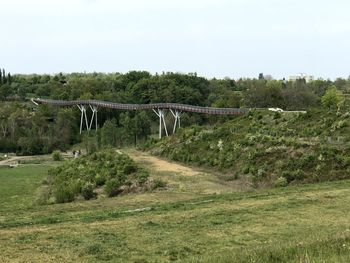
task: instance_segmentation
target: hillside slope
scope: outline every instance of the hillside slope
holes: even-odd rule
[[[331,112],[315,110],[304,114],[263,112],[259,111],[251,112],[247,115],[214,127],[202,127],[194,126],[180,130],[177,134],[147,147],[153,154],[165,157],[175,161],[210,167],[219,168],[227,174],[227,180],[236,179],[243,176],[248,177],[255,186],[281,186],[301,182],[316,182],[350,178],[350,158],[348,154],[350,147],[350,112]]]

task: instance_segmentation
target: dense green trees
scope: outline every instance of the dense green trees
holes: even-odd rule
[[[15,152],[19,154],[26,154],[49,153],[54,149],[66,150],[71,144],[78,142],[78,122],[76,119],[76,113],[71,109],[63,109],[59,110],[45,106],[36,108],[34,112],[31,105],[15,102],[7,102],[0,105],[0,150],[4,152]]]
[[[342,92],[338,91],[336,86],[332,85],[332,86],[328,88],[324,96],[322,96],[321,100],[323,106],[328,108],[329,109],[336,108],[340,104],[342,100],[341,93]]]
[[[137,144],[139,140],[143,140],[147,138],[151,133],[151,121],[146,112],[142,111],[134,114],[133,115],[128,112],[122,113],[120,116],[119,126],[116,119],[108,120],[106,121],[98,134],[99,140],[102,146],[124,146],[130,144]]]
[[[278,81],[268,81],[261,79],[263,80],[256,80],[248,85],[250,86],[245,93],[245,102],[248,107],[258,108],[277,107],[283,107],[282,84],[282,82]]]
[[[100,137],[101,145],[106,146],[117,146],[118,142],[118,135],[121,136],[118,133],[117,125],[115,119],[111,120],[107,120],[104,124],[99,134]]]
[[[171,102],[214,107],[248,107],[255,108],[278,107],[289,110],[303,110],[313,107],[321,106],[321,97],[325,95],[327,88],[334,85],[345,93],[350,88],[350,80],[338,79],[334,82],[327,80],[318,80],[307,83],[302,80],[294,82],[259,79],[244,79],[234,80],[229,78],[208,80],[195,74],[165,73],[152,75],[144,71],[134,71],[124,74],[117,73],[105,74],[100,73],[84,74],[80,73],[49,75],[11,75],[0,69],[0,151],[14,151],[20,153],[43,153],[50,152],[54,149],[64,149],[81,140],[79,133],[79,112],[76,108],[62,109],[44,106],[36,107],[27,100],[32,97],[38,97],[67,100],[84,99],[94,99],[125,103],[146,103]],[[151,111],[130,112],[124,112],[105,109],[100,109],[98,126],[102,128],[98,135],[98,145],[117,145],[136,144],[141,140],[145,139],[153,132],[157,132],[156,117]],[[230,117],[209,116],[183,113],[182,124],[187,125],[192,123],[203,124],[226,120]],[[323,104],[329,107],[328,94],[322,100]],[[168,115],[169,124],[174,120]]]

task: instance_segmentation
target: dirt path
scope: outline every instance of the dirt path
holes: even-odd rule
[[[134,149],[122,150],[129,155],[134,161],[147,168],[155,177],[159,177],[165,180],[175,191],[208,194],[238,191],[246,190],[251,187],[244,181],[240,180],[230,181],[219,179],[220,178],[210,172],[200,171],[202,170],[176,163],[153,156],[146,152],[138,151]]]
[[[9,158],[4,160],[0,161],[0,166],[14,164],[20,161],[26,160],[30,160],[39,159],[43,158],[43,156],[10,156]]]
[[[152,168],[159,172],[170,172],[179,173],[185,176],[194,176],[199,175],[204,173],[199,171],[198,171],[192,168],[165,160],[156,157],[144,152],[142,152],[135,150],[127,150],[126,152],[137,162],[148,166],[152,166]]]

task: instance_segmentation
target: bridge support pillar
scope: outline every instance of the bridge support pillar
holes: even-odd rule
[[[98,127],[97,116],[98,108],[97,106],[93,106],[89,105],[89,106],[92,111],[92,115],[90,123],[89,130],[91,130],[92,124],[95,116],[95,126],[96,132]]]
[[[155,113],[159,118],[159,137],[161,140],[162,136],[162,124],[164,125],[164,129],[165,129],[166,136],[168,136],[168,133],[165,121],[165,113],[163,109],[157,109],[157,112],[154,108],[153,110]]]
[[[180,120],[181,116],[181,111],[175,110],[174,112],[171,108],[170,111],[174,117],[175,119],[173,130],[173,134],[174,134],[176,130],[176,129],[177,124],[179,129],[181,126]]]
[[[85,122],[87,130],[89,131],[88,119],[87,118],[86,111],[86,107],[83,105],[77,105],[77,106],[81,112],[80,130],[80,134],[82,133],[83,125],[83,120],[85,116]]]

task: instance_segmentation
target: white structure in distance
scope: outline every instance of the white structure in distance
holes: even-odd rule
[[[307,83],[313,81],[315,79],[313,75],[309,75],[304,73],[299,73],[299,74],[294,76],[290,76],[289,79],[291,81],[296,81],[301,79],[305,79],[305,80]]]

